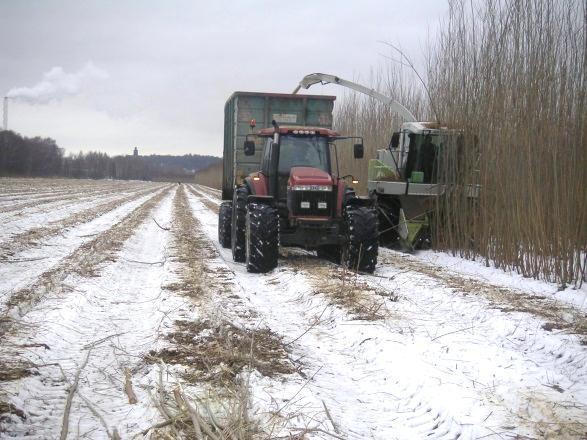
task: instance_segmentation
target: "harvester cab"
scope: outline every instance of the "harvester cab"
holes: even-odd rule
[[[232,201],[226,200],[221,204],[219,214],[219,241],[225,247],[231,247],[234,261],[245,262],[249,272],[266,272],[277,266],[278,246],[294,246],[317,251],[319,256],[361,271],[372,272],[375,268],[378,250],[378,216],[373,201],[369,198],[357,196],[351,186],[347,185],[347,176],[341,177],[338,172],[337,148],[336,141],[344,139],[359,140],[354,145],[354,156],[357,160],[363,157],[362,138],[341,136],[330,128],[310,125],[280,125],[273,119],[271,127],[266,127],[244,136],[243,151],[245,157],[253,157],[259,153],[259,161],[257,169],[235,183]],[[299,101],[300,95],[280,95],[281,101],[288,99]]]
[[[438,176],[439,156],[444,147],[455,139],[458,133],[434,122],[407,122],[402,124],[400,131],[393,133],[388,149],[377,150],[377,157],[369,161],[368,189],[377,199],[381,226],[381,240],[384,244],[391,245],[397,243],[406,251],[429,246],[431,242],[431,217],[436,198],[444,193],[446,187],[438,184]]]

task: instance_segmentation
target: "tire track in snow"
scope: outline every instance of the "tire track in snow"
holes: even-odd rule
[[[352,439],[367,438],[438,438],[455,439],[462,434],[459,424],[445,410],[442,414],[421,395],[408,399],[409,395],[414,396],[414,390],[408,389],[403,397],[381,373],[383,364],[371,365],[375,359],[367,358],[362,349],[366,340],[374,339],[386,327],[376,323],[365,323],[349,320],[345,313],[330,306],[317,295],[307,295],[315,290],[305,273],[282,263],[278,270],[266,275],[255,275],[246,273],[244,266],[230,262],[230,251],[219,249],[215,243],[226,264],[235,274],[234,283],[240,286],[250,306],[270,328],[295,343],[294,358],[302,358],[308,378],[319,370],[306,387],[309,392],[290,406],[292,412],[286,418],[301,412],[312,415],[314,422],[305,421],[314,429],[333,430],[321,404],[323,399],[342,430]],[[211,219],[202,201],[191,197],[192,209],[206,231],[210,240],[214,241],[215,221]],[[256,401],[260,412],[271,410],[267,406],[274,397],[272,393],[292,398],[277,385],[268,383],[265,379],[259,377],[257,385],[266,388],[271,397],[269,402]],[[399,426],[400,414],[423,406],[432,410],[423,412],[417,420],[400,419],[404,426]],[[286,388],[291,394],[305,382],[295,382]],[[379,376],[377,386],[366,387],[366,381],[373,380],[373,376]],[[311,324],[315,324],[308,333],[303,333]],[[397,345],[391,341],[386,342],[395,344],[390,349],[397,349]],[[290,425],[290,433],[295,432]]]
[[[209,242],[201,225],[193,215],[186,196],[189,188],[184,185],[179,188],[174,201],[173,244],[171,248],[174,263],[173,267],[180,281],[168,288],[187,298],[193,309],[191,313],[177,316],[172,330],[165,335],[166,345],[161,350],[152,352],[147,359],[151,362],[158,360],[164,362],[183,379],[183,385],[187,396],[193,400],[201,410],[209,404],[214,417],[224,428],[217,432],[219,438],[249,438],[254,434],[260,438],[265,438],[246,414],[249,400],[246,375],[250,370],[272,377],[291,372],[294,368],[279,337],[268,329],[250,322],[252,311],[246,308],[225,277],[227,270],[222,264],[217,264],[218,256],[214,246]],[[189,425],[176,427],[186,438],[193,438],[194,434]],[[203,411],[202,420],[211,420],[208,412]],[[221,307],[226,302],[230,305]],[[165,429],[160,434],[165,436]]]
[[[38,374],[2,384],[4,399],[23,412],[25,420],[14,414],[4,415],[7,419],[1,428],[11,436],[26,435],[34,439],[58,438],[68,386],[61,371],[70,383],[91,348],[87,364],[80,374],[79,388],[72,401],[69,438],[87,435],[92,438],[115,437],[114,432],[126,439],[159,420],[158,411],[151,400],[150,391],[157,380],[156,369],[145,365],[141,357],[158,344],[162,329],[171,325],[175,310],[184,306],[182,301],[166,293],[164,286],[175,280],[169,267],[170,233],[156,225],[150,218],[151,213],[160,225],[171,224],[171,207],[174,191],[166,191],[151,199],[84,249],[94,268],[89,274],[86,270],[80,272],[73,266],[61,281],[63,287],[72,286],[63,296],[58,285],[53,287],[53,295],[31,311],[24,319],[24,326],[3,345],[3,359],[12,355],[9,344],[18,345],[24,340],[30,344],[50,344],[50,349],[32,348],[17,351],[23,363],[41,365],[37,368],[29,367]],[[132,405],[124,391],[127,371],[138,402]]]
[[[394,307],[402,319],[373,324],[377,331],[362,323],[350,324],[361,330],[361,342],[354,335],[338,340],[339,345],[356,351],[357,358],[368,357],[368,363],[379,365],[382,371],[392,369],[385,381],[375,371],[370,377],[380,380],[382,390],[393,383],[390,395],[395,396],[387,409],[394,414],[393,422],[403,426],[403,430],[397,427],[389,433],[403,438],[419,438],[425,434],[451,437],[473,438],[498,432],[514,435],[536,435],[540,433],[563,433],[571,438],[578,438],[585,421],[583,410],[587,401],[587,377],[585,348],[580,347],[576,338],[551,334],[540,328],[541,323],[527,314],[504,313],[493,309],[483,300],[471,295],[465,297],[415,271],[403,272],[396,268],[382,266],[374,276],[358,275],[360,281],[400,290],[402,297]],[[249,284],[264,291],[268,299],[284,290],[293,290],[302,300],[312,304],[311,285],[303,274],[292,273],[289,262],[280,262],[280,270],[270,275],[272,279],[244,274],[242,266],[231,264],[229,251],[221,250],[227,264],[236,272],[237,282]],[[207,228],[209,238],[215,243],[216,217],[207,213],[201,199],[193,204],[196,214]],[[279,315],[291,311],[291,303],[276,303],[267,307],[274,316],[276,328],[280,325]],[[306,321],[319,305],[300,310],[298,321]],[[383,353],[384,363],[372,352],[379,347]],[[353,365],[353,356],[349,356],[342,364]],[[308,258],[309,265],[321,265],[319,261]],[[568,405],[569,401],[582,402],[577,405]],[[334,321],[345,320],[344,315]],[[451,396],[448,405],[445,396]]]
[[[429,285],[428,279],[434,280],[439,284],[461,292],[466,295],[471,294],[484,296],[497,308],[505,312],[511,311],[525,312],[546,320],[545,326],[551,329],[560,329],[587,336],[587,317],[584,312],[574,307],[540,296],[527,294],[522,291],[492,284],[486,281],[459,273],[418,260],[409,255],[380,247],[379,266],[390,266],[408,272],[414,272],[424,275],[424,284]],[[212,189],[197,185],[190,188],[194,190],[195,194],[205,198],[204,204],[217,214],[220,201],[220,192],[214,193]],[[316,261],[314,260],[305,268],[313,273]],[[303,254],[294,252],[298,260],[303,261]],[[320,278],[324,278],[324,274],[316,274]],[[373,279],[366,275],[365,279]],[[322,268],[328,267],[320,264]],[[304,264],[299,267],[303,268]]]
[[[466,295],[472,294],[484,298],[494,307],[504,312],[521,312],[529,314],[543,320],[545,329],[555,329],[587,336],[587,315],[579,309],[561,302],[542,296],[524,293],[523,291],[495,285],[483,280],[451,271],[445,268],[426,263],[411,256],[383,248],[380,260],[382,266],[391,266],[405,272],[416,272],[425,276],[421,279],[427,284],[430,280]]]

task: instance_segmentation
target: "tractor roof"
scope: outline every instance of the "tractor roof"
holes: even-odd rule
[[[300,126],[279,126],[279,134],[299,134],[303,135],[314,134],[320,136],[331,137],[335,137],[339,136],[339,133],[333,130],[326,128],[322,127]],[[274,128],[263,128],[257,132],[257,135],[262,136],[272,136],[275,132]]]

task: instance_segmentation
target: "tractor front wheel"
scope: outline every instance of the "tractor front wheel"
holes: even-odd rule
[[[270,271],[277,266],[278,258],[278,215],[276,209],[268,205],[253,202],[248,204],[246,218],[246,266],[248,272],[259,273],[265,273]]]
[[[342,256],[342,261],[349,269],[372,273],[375,269],[377,261],[379,241],[378,224],[378,215],[375,208],[360,206],[355,207],[350,206],[345,209],[345,217],[347,229],[347,242],[343,249]]]

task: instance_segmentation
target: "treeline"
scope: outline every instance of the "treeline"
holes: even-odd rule
[[[121,155],[112,157],[102,152],[92,152],[72,154],[66,156],[63,149],[59,147],[53,139],[36,137],[32,138],[27,138],[11,131],[0,131],[0,176],[12,176],[43,177],[56,176],[74,178],[85,178],[100,179],[105,178],[147,180],[192,180],[197,171],[222,160],[216,157],[195,155],[171,156],[156,155],[144,156]]]
[[[36,137],[34,138],[25,138],[11,131],[0,131],[0,175],[7,176],[48,176],[61,175],[63,166],[64,150],[59,147],[53,139]]]

